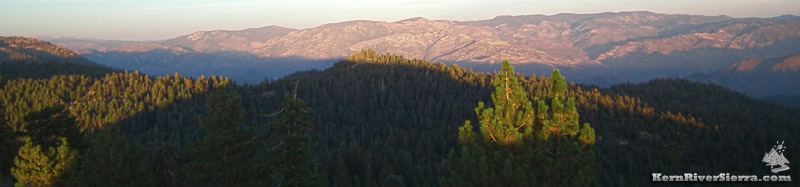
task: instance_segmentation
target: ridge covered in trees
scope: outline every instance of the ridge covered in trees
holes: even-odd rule
[[[25,137],[32,137],[33,122],[42,117],[25,117],[55,106],[63,106],[63,111],[74,120],[80,139],[73,144],[68,133],[54,133],[54,137],[67,137],[68,145],[78,154],[75,168],[89,167],[93,163],[113,163],[118,161],[86,161],[105,150],[136,153],[140,150],[146,159],[132,162],[143,162],[148,174],[131,174],[151,179],[138,184],[162,186],[181,186],[191,184],[196,177],[187,168],[202,160],[196,151],[213,149],[188,149],[215,135],[204,129],[203,117],[215,110],[208,106],[217,91],[224,90],[235,94],[224,97],[241,103],[234,111],[237,120],[228,120],[227,129],[246,134],[264,147],[265,151],[255,151],[252,158],[264,163],[273,163],[281,146],[275,139],[296,139],[313,151],[293,150],[288,152],[318,159],[316,163],[305,164],[309,169],[290,176],[310,176],[298,184],[318,184],[324,186],[438,186],[458,175],[452,160],[465,153],[460,142],[459,130],[466,120],[475,122],[474,131],[483,120],[483,112],[476,116],[476,103],[484,102],[483,111],[498,107],[492,96],[498,78],[516,79],[518,86],[513,86],[515,103],[530,104],[534,116],[548,116],[543,119],[534,117],[534,124],[558,120],[556,128],[575,138],[555,138],[551,140],[578,152],[563,151],[567,154],[594,154],[594,159],[577,162],[586,172],[569,182],[621,186],[650,185],[650,173],[681,173],[686,172],[768,174],[760,158],[776,140],[784,140],[789,146],[800,142],[794,135],[798,133],[797,110],[750,99],[718,87],[681,80],[663,80],[637,85],[623,85],[602,89],[568,83],[557,76],[525,76],[513,73],[479,73],[453,65],[437,64],[390,54],[377,54],[371,50],[363,50],[323,71],[311,71],[296,73],[279,80],[268,80],[256,85],[234,85],[229,79],[213,76],[194,79],[177,75],[154,78],[136,73],[111,73],[99,78],[83,75],[56,75],[38,79],[24,78],[3,79],[0,95],[4,116],[2,151],[2,177],[6,184],[17,182],[10,172],[20,147],[25,145]],[[307,129],[298,135],[280,135],[282,120],[292,114],[302,114],[306,117],[293,117],[294,124],[314,124],[293,128]],[[278,165],[269,164],[260,182],[273,184],[290,175]],[[287,112],[292,108],[304,110],[283,95],[288,92],[302,100],[310,112]],[[69,182],[86,175],[67,170],[62,181]],[[507,160],[516,167],[514,159],[503,159],[490,162],[503,164],[490,167],[505,168]],[[789,162],[797,162],[800,152],[787,150]],[[568,184],[553,177],[540,184]],[[107,127],[116,128],[119,135],[111,133],[110,137],[122,136],[128,138],[109,138]],[[102,145],[98,141],[106,139],[118,141],[117,145]],[[116,167],[129,169],[129,173],[140,173],[141,167]],[[550,144],[533,142],[545,152]],[[475,143],[486,140],[475,133]],[[301,174],[314,170],[318,177]],[[536,128],[530,130],[533,138],[535,132],[546,132]],[[593,129],[594,138],[583,136]],[[259,167],[259,164],[247,164],[239,167]],[[561,166],[551,166],[552,171],[562,170]],[[549,111],[546,115],[538,115],[536,111]],[[249,168],[230,168],[245,171]],[[525,142],[525,130],[521,130]]]
[[[65,62],[55,62],[53,61],[45,62],[10,61],[11,62],[0,62],[0,74],[5,79],[15,79],[24,78],[43,79],[48,78],[54,75],[83,75],[95,78],[101,78],[108,74],[120,71],[118,71],[104,67],[98,66],[83,65]]]

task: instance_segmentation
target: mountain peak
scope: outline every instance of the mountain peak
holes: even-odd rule
[[[252,28],[246,29],[243,31],[254,30],[297,30],[297,29],[285,27],[277,25],[270,25],[268,26],[260,27],[256,28]]]
[[[624,12],[619,12],[619,14],[625,14],[642,15],[653,15],[658,14],[660,13],[656,13],[648,11],[622,11]]]
[[[799,21],[800,23],[800,16],[798,16],[787,14],[788,15],[783,15],[771,18],[769,19],[774,20],[788,20]]]
[[[423,17],[413,17],[415,18],[411,18],[395,22],[395,23],[399,23],[414,22],[430,22],[432,21]]]

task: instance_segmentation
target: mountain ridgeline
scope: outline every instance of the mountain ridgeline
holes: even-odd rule
[[[561,73],[577,83],[607,86],[628,82],[639,83],[658,78],[707,78],[695,80],[713,82],[758,98],[771,95],[800,95],[800,90],[791,84],[799,82],[796,66],[777,66],[771,71],[783,73],[768,73],[761,71],[726,71],[730,66],[753,59],[782,58],[800,53],[800,18],[790,15],[773,18],[735,18],[724,16],[666,14],[639,11],[613,13],[499,16],[489,20],[467,21],[435,20],[415,18],[393,22],[359,20],[326,24],[306,29],[295,29],[272,26],[232,31],[221,30],[196,32],[164,41],[134,42],[52,39],[55,43],[81,52],[84,57],[102,64],[155,75],[164,75],[176,72],[193,77],[213,74],[231,76],[234,80],[255,84],[267,78],[275,79],[298,70],[323,69],[353,53],[369,48],[381,52],[392,52],[406,57],[469,67],[481,72],[499,71],[501,61],[508,58],[522,74],[547,74],[554,68],[562,69]],[[763,80],[780,80],[781,84],[763,84]],[[743,81],[741,77],[755,77]]]
[[[69,49],[54,45],[47,42],[35,39],[19,37],[0,37],[0,74],[6,79],[29,78],[48,78],[53,75],[61,74],[72,75],[84,75],[94,77],[102,77],[109,73],[116,72],[117,70],[100,65],[86,59]]]
[[[224,185],[247,184],[267,185],[288,184],[316,184],[326,186],[424,186],[486,184],[481,181],[495,181],[507,184],[556,185],[585,185],[634,186],[651,185],[651,173],[770,174],[760,159],[776,141],[784,141],[790,146],[800,143],[795,135],[800,133],[797,109],[755,100],[722,87],[678,79],[661,79],[639,84],[624,84],[602,89],[565,82],[556,76],[528,76],[512,73],[482,73],[451,65],[364,50],[334,64],[329,69],[298,72],[280,79],[249,85],[236,85],[229,79],[215,76],[190,78],[178,74],[156,78],[134,72],[115,72],[102,77],[79,75],[55,75],[45,78],[3,78],[0,100],[2,112],[1,176],[7,185],[26,177],[23,172],[8,173],[12,167],[19,172],[37,168],[21,168],[14,157],[42,154],[46,156],[76,154],[75,159],[58,159],[59,175],[50,175],[51,181],[67,185],[128,184],[163,186],[189,186],[199,183]],[[514,103],[534,102],[529,110],[544,118],[533,120],[530,130],[519,131],[524,145],[533,147],[504,148],[482,143],[489,139],[464,134],[468,130],[482,133],[489,116],[507,119],[499,115],[476,114],[476,109],[506,111],[491,92],[499,90],[498,80],[513,80]],[[541,139],[545,121],[564,136]],[[48,130],[49,119],[73,120],[74,125],[60,125],[58,131]],[[65,147],[52,151],[20,151],[20,147],[32,148],[35,144]],[[515,153],[532,153],[536,166],[513,159]],[[125,152],[145,159],[126,158],[103,160],[115,152]],[[800,151],[787,149],[786,156],[792,164],[798,162]],[[238,173],[242,175],[216,175],[212,179],[200,171]],[[522,168],[539,167],[550,172],[530,172]],[[579,175],[560,175],[574,168],[581,171]],[[27,137],[46,137],[48,143],[35,139],[25,141]],[[484,158],[490,165],[469,163]],[[557,148],[559,155],[542,154]],[[574,161],[568,155],[584,155]],[[300,163],[290,158],[309,158]],[[137,178],[133,181],[114,180],[121,178]],[[70,127],[81,133],[70,135]],[[796,170],[790,170],[791,176],[798,177]],[[554,160],[561,160],[560,165],[552,165]],[[473,130],[465,120],[473,121]],[[475,152],[479,147],[489,152]]]
[[[96,64],[80,56],[69,49],[51,44],[47,42],[35,39],[20,37],[0,37],[0,62],[24,61],[29,62],[67,62],[84,65],[96,65]]]

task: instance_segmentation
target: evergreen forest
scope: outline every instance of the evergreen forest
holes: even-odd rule
[[[790,146],[784,154],[791,163],[800,163],[800,122],[800,111],[796,108],[756,100],[723,87],[680,79],[659,79],[637,84],[621,84],[605,88],[570,83],[557,69],[548,75],[525,75],[516,73],[511,62],[496,64],[502,70],[490,73],[477,72],[457,66],[406,58],[397,54],[378,54],[372,50],[362,50],[324,70],[298,72],[277,80],[265,80],[258,84],[240,84],[221,76],[186,77],[179,74],[155,77],[135,72],[66,63],[3,62],[0,66],[0,186],[408,186],[652,186],[651,173],[678,174],[682,173],[772,175],[761,159],[778,140]],[[793,169],[785,173],[797,178],[799,169]]]

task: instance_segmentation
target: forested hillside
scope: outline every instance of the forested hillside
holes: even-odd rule
[[[0,74],[5,79],[11,79],[28,78],[39,79],[48,78],[54,75],[83,75],[95,78],[102,78],[107,74],[120,71],[107,68],[108,67],[80,65],[74,63],[42,62],[38,63],[22,61],[13,61],[11,62],[0,62]]]
[[[254,85],[235,85],[228,79],[214,76],[193,79],[177,75],[155,78],[134,72],[112,73],[102,77],[79,75],[58,75],[43,79],[3,78],[0,100],[4,114],[0,163],[4,185],[17,182],[25,172],[9,172],[12,167],[28,172],[14,162],[34,162],[29,160],[13,160],[39,154],[53,156],[55,173],[49,177],[62,184],[130,184],[164,186],[193,186],[198,183],[225,185],[274,185],[283,184],[339,186],[435,186],[453,184],[452,160],[465,153],[459,143],[459,129],[469,119],[477,127],[483,118],[476,116],[478,102],[487,103],[487,107],[498,107],[492,96],[499,73],[477,73],[467,69],[405,58],[399,55],[379,55],[369,49],[353,55],[323,71],[307,71]],[[720,87],[680,80],[659,80],[637,85],[620,85],[605,89],[562,83],[547,76],[525,76],[512,73],[508,76],[517,79],[520,91],[515,98],[546,99],[552,116],[574,116],[578,119],[567,118],[570,124],[580,121],[582,129],[594,128],[594,141],[581,151],[592,152],[594,159],[579,167],[586,170],[586,175],[575,175],[575,181],[595,182],[607,186],[635,186],[650,185],[651,173],[768,174],[761,158],[777,140],[784,140],[789,147],[800,143],[795,134],[800,133],[797,110],[754,100]],[[800,151],[787,149],[786,157],[793,163],[798,162]],[[241,175],[220,175],[210,178],[199,171],[223,171]],[[133,157],[114,160],[100,159],[124,151]],[[534,179],[533,184],[565,184],[552,179]],[[554,109],[569,105],[571,99],[575,111],[559,113]],[[498,172],[466,167],[477,174]],[[136,178],[135,182],[111,181],[120,178]],[[552,170],[568,170],[575,165]]]
[[[62,47],[43,41],[35,39],[22,37],[6,37],[0,36],[0,62],[22,61],[33,62],[51,62],[55,61],[60,62],[67,62],[85,65],[99,65],[84,58],[69,49]]]

